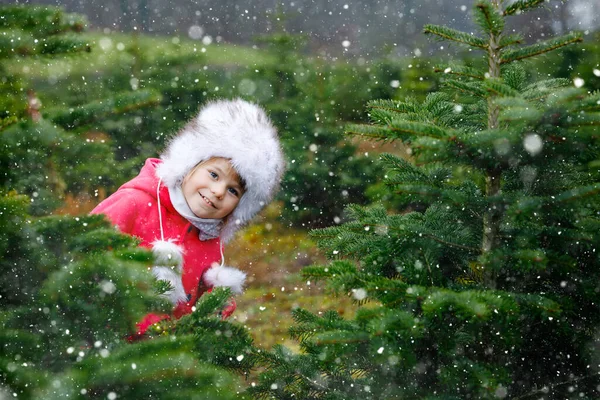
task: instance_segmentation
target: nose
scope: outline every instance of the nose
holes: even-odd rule
[[[226,185],[220,182],[216,182],[211,186],[211,190],[215,197],[219,199],[219,200],[222,199],[226,192]]]

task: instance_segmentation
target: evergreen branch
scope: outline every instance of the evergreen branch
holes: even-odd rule
[[[431,286],[434,286],[435,284],[433,279],[433,275],[430,262],[429,263],[428,257],[424,250],[420,248],[420,252],[425,262],[429,276]]]
[[[124,234],[112,228],[104,228],[102,229],[96,229],[92,231],[81,234],[74,238],[70,243],[72,250],[80,252],[103,252],[107,249],[122,249],[133,246],[138,242],[133,237]]]
[[[445,67],[439,66],[434,67],[434,71],[439,73],[443,72],[444,74],[453,75],[481,80],[485,79],[484,75],[482,75],[478,69],[465,66],[454,65]]]
[[[431,239],[441,244],[443,244],[449,247],[453,247],[461,249],[470,251],[471,252],[476,253],[480,251],[480,249],[478,248],[467,246],[456,243],[450,242],[448,241],[435,236],[432,234],[428,233],[424,233],[423,236]]]
[[[372,125],[358,124],[349,124],[346,128],[346,134],[353,135],[357,135],[373,139],[386,141],[392,139],[389,134],[391,132],[385,127]]]
[[[338,344],[346,344],[367,342],[371,339],[368,333],[355,330],[356,331],[334,331],[326,332],[315,335],[313,340],[315,344],[319,345]]]
[[[575,43],[583,41],[581,33],[571,33],[566,35],[537,43],[533,45],[514,50],[508,51],[503,54],[501,58],[501,64],[509,63],[514,61],[536,56]]]
[[[568,79],[564,78],[557,78],[553,79],[550,79],[537,82],[528,86],[524,88],[522,95],[525,99],[536,101],[546,98],[550,93],[554,93],[556,89],[560,89],[563,88],[568,87],[573,83]]]
[[[161,99],[160,94],[149,90],[139,90],[139,91],[128,93],[122,93],[113,98],[97,101],[70,109],[49,110],[45,115],[56,124],[70,129],[81,126],[96,120],[112,115],[125,113],[138,109],[158,105]]]
[[[388,126],[379,126],[352,124],[347,127],[347,133],[369,137],[382,140],[405,139],[410,139],[411,136],[420,136],[431,137],[442,140],[446,140],[452,137],[452,131],[429,123],[417,122],[396,119],[390,122]]]
[[[405,101],[403,102],[395,100],[381,99],[371,100],[367,103],[367,108],[372,109],[380,109],[393,112],[400,113],[417,113],[419,110],[417,105],[411,102]]]
[[[576,104],[571,110],[578,111],[600,111],[600,91],[597,91],[586,97]]]
[[[151,251],[145,248],[139,247],[133,247],[129,248],[116,250],[114,252],[115,257],[122,260],[131,261],[143,262],[144,263],[149,264],[153,261],[154,257]]]
[[[442,128],[433,124],[400,120],[395,120],[390,123],[390,127],[393,133],[407,134],[411,136],[422,136],[436,138],[434,139],[446,140],[454,136],[452,130]],[[397,138],[403,138],[400,134]]]
[[[67,54],[83,52],[91,52],[91,48],[88,42],[77,37],[53,36],[42,40],[41,40],[38,46],[40,46],[39,53],[46,55]]]
[[[312,325],[306,325],[302,326],[293,326],[288,329],[288,333],[292,339],[297,340],[301,342],[305,342],[309,340],[312,335],[313,337],[316,333],[316,328]]]
[[[520,44],[523,42],[524,38],[519,34],[511,34],[509,35],[504,35],[500,38],[499,45],[499,49],[501,49],[510,46]]]
[[[487,49],[487,44],[485,40],[471,34],[454,29],[443,26],[428,24],[424,26],[424,34],[433,34],[438,36],[444,39],[453,41],[465,44],[479,48],[483,49]]]
[[[343,260],[338,260],[333,262],[326,266],[311,266],[303,268],[301,272],[303,278],[323,279],[338,275],[349,274],[356,273],[357,270],[355,265],[349,261]]]
[[[486,96],[487,92],[481,88],[481,84],[477,82],[478,83],[472,82],[462,82],[455,80],[447,80],[443,82],[443,84],[452,87],[461,91],[467,93],[477,96],[482,97]]]
[[[216,315],[220,309],[224,307],[226,303],[231,297],[231,290],[226,287],[216,287],[209,293],[203,294],[198,300],[195,305],[196,309],[192,315],[195,323],[197,324],[201,318],[208,317],[212,315]]]
[[[392,154],[385,153],[380,156],[380,159],[390,170],[399,174],[399,178],[404,182],[410,181],[417,182],[421,182],[425,181],[434,186],[435,182],[419,168],[405,160]],[[392,182],[392,178],[388,178],[387,182]]]
[[[566,124],[571,127],[594,126],[600,126],[600,115],[596,114],[584,113],[586,114],[576,114],[576,116],[572,118],[573,119]]]
[[[556,202],[566,202],[576,200],[595,195],[600,192],[600,183],[596,183],[591,185],[575,188],[565,192],[555,197]]]
[[[318,317],[307,310],[299,307],[293,310],[292,311],[292,317],[296,323],[303,324],[315,323],[318,321],[319,317]]]
[[[548,388],[554,388],[566,385],[571,384],[592,378],[600,379],[600,375],[597,373],[593,374],[575,378],[570,380],[548,385],[540,389],[531,391],[525,394],[512,398],[515,400],[525,399],[542,393],[548,393]]]
[[[10,126],[18,122],[18,118],[15,116],[9,116],[11,117],[4,118],[0,118],[0,132]]]
[[[15,5],[17,6],[0,7],[0,28],[21,29],[35,33],[36,37],[46,37],[60,33],[71,31],[72,32],[80,32],[85,29],[87,22],[83,15],[66,13],[59,7],[45,6],[35,6]]]
[[[513,63],[506,68],[505,68],[502,74],[502,82],[507,85],[511,87],[512,89],[517,90],[520,95],[524,87],[527,78],[526,77],[527,75],[525,69],[522,65],[522,63]]]
[[[499,95],[510,97],[519,97],[520,95],[519,91],[516,90],[509,86],[505,84],[499,79],[490,78],[483,81],[483,88],[487,89],[490,92]]]
[[[499,118],[500,121],[506,123],[522,123],[526,121],[533,121],[542,117],[543,113],[532,105],[530,103],[529,106],[518,103],[509,104],[514,98],[506,97],[495,101],[498,104],[508,107],[500,111]]]
[[[524,88],[524,92],[532,92],[540,90],[552,90],[556,89],[570,86],[572,84],[571,80],[564,78],[554,78],[550,79],[538,81],[529,85]]]
[[[475,4],[475,13],[474,15],[475,21],[486,33],[490,33],[496,36],[500,35],[504,27],[504,20],[502,16],[489,1],[485,0]]]
[[[504,10],[503,15],[508,16],[512,15],[518,12],[522,12],[530,10],[537,7],[546,0],[518,0],[510,5]]]
[[[33,54],[35,53],[34,49],[34,38],[31,33],[16,29],[5,32],[0,32],[0,59],[13,57],[16,55],[23,56]]]

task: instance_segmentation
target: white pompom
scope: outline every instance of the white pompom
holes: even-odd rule
[[[168,291],[163,294],[163,296],[169,299],[172,304],[176,305],[180,302],[187,302],[187,295],[183,287],[181,276],[169,267],[160,266],[156,266],[151,269],[153,274],[157,280],[162,280],[166,281],[170,283],[173,289]]]
[[[241,294],[243,291],[243,285],[247,274],[238,269],[226,266],[216,266],[205,271],[203,279],[208,285],[214,287],[229,287],[234,294]]]
[[[171,241],[157,240],[152,243],[152,250],[154,257],[154,264],[161,266],[171,266],[178,267],[178,271],[181,272],[182,268],[183,259],[183,255],[184,251],[182,247],[178,245]]]

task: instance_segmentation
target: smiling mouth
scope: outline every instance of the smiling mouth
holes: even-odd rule
[[[201,197],[206,203],[207,204],[212,207],[216,209],[216,207],[208,198],[204,196],[200,193],[199,194]]]

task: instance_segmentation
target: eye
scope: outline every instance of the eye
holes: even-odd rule
[[[209,171],[209,173],[211,177],[216,179],[217,177],[218,179],[218,174],[212,171]]]
[[[229,188],[228,191],[232,194],[237,197],[239,196],[239,191],[234,188]]]

